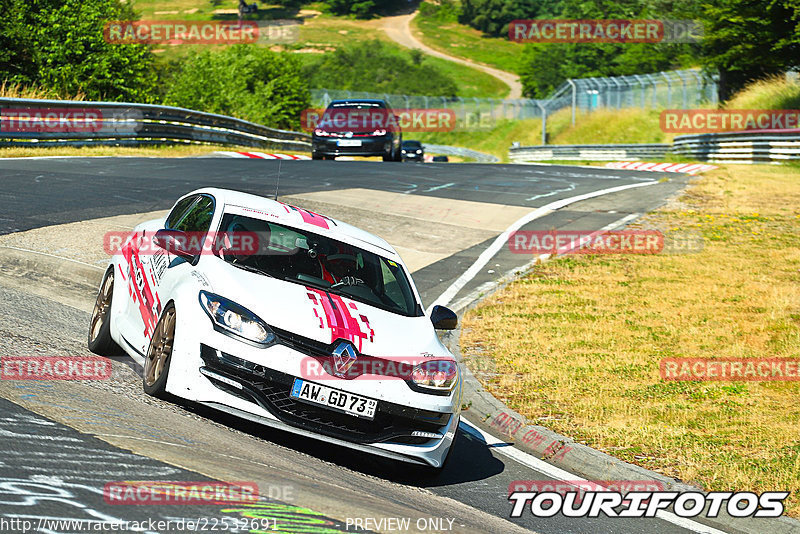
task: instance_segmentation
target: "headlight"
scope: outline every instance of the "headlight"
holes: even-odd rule
[[[457,383],[458,373],[457,363],[447,360],[433,360],[424,362],[418,365],[413,369],[411,377],[412,381],[418,386],[438,391],[451,391]]]
[[[416,152],[417,154],[421,154],[422,152],[422,150],[421,149],[417,149]]]
[[[213,322],[215,329],[224,333],[261,346],[265,346],[275,341],[275,335],[267,325],[255,314],[234,302],[215,294],[200,290],[199,299],[202,306]]]
[[[372,135],[377,136],[382,136],[386,134],[388,132],[384,129],[376,129],[372,134]]]

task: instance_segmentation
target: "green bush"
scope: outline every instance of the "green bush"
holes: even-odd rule
[[[188,57],[174,78],[165,98],[165,104],[238,117],[272,127],[285,128],[299,128],[301,111],[309,107],[310,97],[306,81],[302,78],[300,62],[288,53],[278,53],[252,45],[241,44],[215,51],[207,50]]]
[[[328,5],[332,13],[339,15],[354,15],[359,18],[368,18],[374,15],[389,12],[395,8],[407,5],[407,0],[325,0],[324,3]]]
[[[133,20],[137,18],[130,5],[117,0],[0,0],[0,79],[12,83],[41,86],[63,96],[81,93],[88,99],[152,101],[156,79],[153,67],[153,58],[148,46],[135,44],[110,44],[105,41],[103,33],[105,22],[112,20]]]
[[[453,80],[432,66],[425,63],[424,56],[413,52],[401,54],[393,51],[379,41],[375,40],[336,50],[305,66],[304,73],[312,88],[318,88],[400,94],[421,95],[456,96],[457,88]]]

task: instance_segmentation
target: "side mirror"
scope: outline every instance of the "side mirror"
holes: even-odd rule
[[[196,255],[187,249],[189,237],[184,231],[174,230],[162,229],[157,231],[153,239],[155,245],[165,250],[178,256],[191,259]]]
[[[453,330],[457,327],[458,321],[457,316],[453,311],[446,307],[438,305],[433,307],[431,315],[431,321],[435,329],[440,330]]]

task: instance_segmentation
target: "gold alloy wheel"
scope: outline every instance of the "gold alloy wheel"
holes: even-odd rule
[[[145,361],[145,367],[144,371],[145,379],[145,383],[148,387],[152,387],[159,379],[171,354],[173,348],[175,328],[175,309],[172,307],[165,311],[164,315],[158,324],[154,333]]]
[[[106,278],[101,289],[98,293],[92,314],[90,328],[92,342],[97,339],[104,324],[106,323],[111,306],[113,291],[114,274],[112,270]]]

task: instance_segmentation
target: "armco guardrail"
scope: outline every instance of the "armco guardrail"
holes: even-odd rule
[[[487,163],[495,163],[501,161],[496,156],[460,147],[445,145],[439,145],[424,143],[423,145],[426,151],[429,152],[439,154],[465,157],[474,159],[476,162]]]
[[[520,163],[553,160],[570,160],[607,161],[646,158],[644,159],[662,158],[672,149],[670,144],[618,144],[616,145],[544,145],[525,147],[512,147],[509,151],[509,160],[514,163]]]
[[[800,159],[800,130],[781,130],[780,131],[736,132],[712,134],[687,135],[675,137],[674,142],[673,153],[697,160],[726,163],[777,162]]]
[[[127,103],[0,98],[2,122],[0,122],[0,146],[28,147],[107,145],[131,145],[201,143],[310,151],[310,135],[303,133],[270,128],[251,122],[226,116],[167,106]]]

